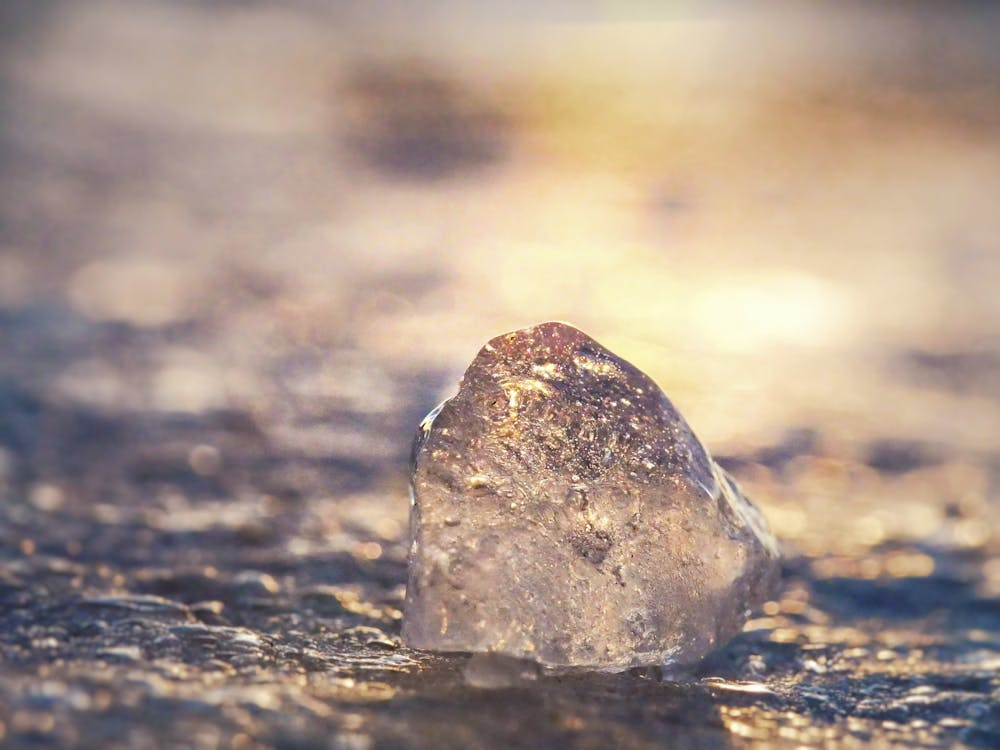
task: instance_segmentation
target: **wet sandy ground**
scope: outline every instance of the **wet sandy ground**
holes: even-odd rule
[[[642,24],[619,17],[550,25],[505,19],[417,24],[385,21],[360,8],[302,3],[5,3],[0,113],[0,734],[10,747],[451,747],[990,746],[1000,745],[1000,326],[1000,213],[1000,101],[995,12],[970,5],[944,17],[928,5],[904,14],[807,16],[782,11],[745,18],[717,3]],[[552,677],[492,692],[465,685],[462,658],[412,652],[397,639],[406,567],[408,442],[421,416],[447,393],[480,344],[498,332],[554,317],[573,321],[654,377],[767,514],[786,549],[783,594],[682,685],[643,674]]]

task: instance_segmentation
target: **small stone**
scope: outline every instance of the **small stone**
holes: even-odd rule
[[[481,653],[475,655],[464,664],[463,675],[466,685],[486,689],[494,689],[518,686],[538,679],[538,665],[534,661],[514,658],[497,653]]]
[[[402,635],[406,644],[420,649],[498,654],[550,667],[618,671],[639,666],[692,664],[739,632],[750,611],[770,597],[777,580],[779,550],[759,511],[715,462],[656,383],[577,329],[563,323],[545,323],[497,337],[482,349],[463,376],[457,395],[431,412],[421,425],[414,447],[411,518],[412,542]]]

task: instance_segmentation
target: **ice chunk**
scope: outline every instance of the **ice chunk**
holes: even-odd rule
[[[644,374],[571,325],[546,323],[496,337],[481,350],[461,380],[459,392],[424,419],[414,444],[411,518],[412,542],[403,628],[403,640],[412,647],[435,650],[494,653],[556,667],[577,667],[614,671],[636,666],[692,663],[739,632],[751,609],[768,598],[777,577],[778,548],[759,511],[716,464],[659,387]]]

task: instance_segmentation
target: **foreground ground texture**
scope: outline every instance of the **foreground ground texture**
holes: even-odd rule
[[[654,22],[590,18],[588,23],[450,22],[457,8],[439,7],[433,25],[373,18],[360,6],[301,3],[5,2],[0,31],[0,741],[12,747],[351,748],[949,746],[1000,746],[1000,305],[999,301],[1000,100],[995,13],[959,7],[947,17],[918,2],[909,14],[731,17],[719,5]],[[447,394],[482,342],[503,331],[555,317],[574,322],[657,380],[720,461],[762,507],[785,548],[782,590],[732,643],[680,683],[650,673],[549,677],[490,691],[467,684],[464,659],[412,651],[399,642],[407,550],[407,464],[411,438],[422,415]]]

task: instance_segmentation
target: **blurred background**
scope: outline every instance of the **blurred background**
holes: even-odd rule
[[[8,0],[0,7],[0,469],[6,560],[60,557],[84,567],[77,591],[224,601],[229,625],[257,622],[238,608],[248,584],[300,607],[307,586],[336,586],[338,614],[396,633],[406,548],[407,459],[411,434],[423,413],[448,394],[482,343],[500,332],[554,318],[575,323],[659,382],[706,443],[763,505],[802,579],[756,629],[798,628],[808,606],[866,617],[911,613],[899,644],[925,628],[922,596],[994,639],[998,627],[1000,446],[1000,6],[987,2],[842,3],[820,10],[798,3],[677,2],[510,3],[492,10],[453,3],[256,1]],[[854,643],[887,631],[884,623],[864,635],[812,634],[824,643]],[[825,580],[880,581],[890,588],[822,587]],[[892,579],[936,581],[931,588],[892,588]]]

